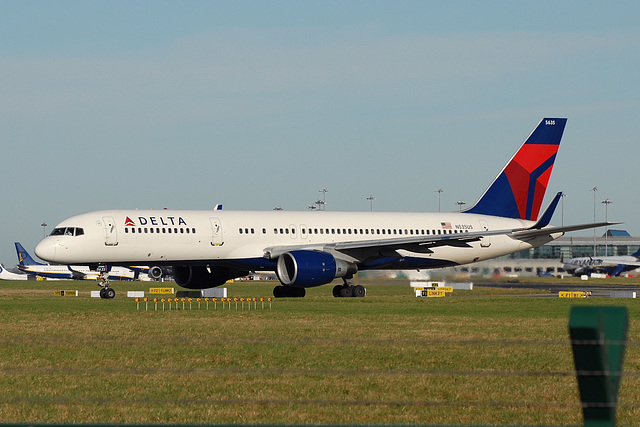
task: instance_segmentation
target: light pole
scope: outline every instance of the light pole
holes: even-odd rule
[[[41,225],[43,228],[43,239],[46,235],[46,227],[49,225],[45,222],[44,221]]]
[[[441,210],[441,194],[444,190],[440,188],[434,191],[438,193],[438,212],[442,211]]]
[[[568,195],[564,193],[562,193],[561,200],[562,201],[561,208],[561,224],[563,227],[564,223],[564,198]]]
[[[376,198],[373,196],[371,195],[366,199],[370,201],[370,211],[372,211],[373,202]]]
[[[596,219],[596,193],[598,190],[598,188],[594,186],[590,191],[594,192],[593,193],[593,201],[594,199],[593,206],[593,221],[595,225]],[[596,232],[595,227],[593,231],[594,252],[594,257],[597,256],[596,251]]]
[[[322,189],[318,191],[322,193],[323,193],[322,208],[322,210],[326,210],[326,193],[329,191],[325,188]]]
[[[463,200],[460,200],[455,203],[459,206],[459,211],[461,211],[462,207],[462,206],[466,204]]]
[[[601,202],[601,203],[605,204],[605,222],[608,222],[608,205],[612,203],[611,199],[606,198],[606,199]],[[609,255],[608,254],[608,226],[606,226],[605,231],[605,256]]]

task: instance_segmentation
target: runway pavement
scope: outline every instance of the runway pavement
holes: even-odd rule
[[[590,291],[593,297],[610,297],[611,293],[615,291],[634,291],[638,293],[638,297],[640,297],[640,284],[636,285],[595,285],[587,282],[578,284],[563,284],[553,283],[555,284],[541,282],[537,283],[482,282],[484,283],[474,283],[474,287],[481,287],[525,289],[548,290],[550,294],[534,294],[534,296],[557,296],[560,291]]]

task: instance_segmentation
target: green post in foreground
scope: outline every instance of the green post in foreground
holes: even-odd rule
[[[628,315],[626,307],[596,307],[576,306],[571,309],[569,324],[576,372],[583,410],[584,426],[615,426],[616,420],[617,399],[619,390],[628,328]]]

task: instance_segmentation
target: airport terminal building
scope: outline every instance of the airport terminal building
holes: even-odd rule
[[[573,237],[570,233],[548,244],[535,248],[515,253],[504,257],[472,264],[442,269],[442,275],[475,276],[485,276],[506,275],[527,277],[538,275],[542,272],[558,276],[565,275],[562,261],[577,257],[600,256],[615,256],[630,255],[636,252],[640,247],[640,238],[630,236],[626,231],[616,230],[610,230],[605,234],[594,237]],[[626,273],[628,275],[640,275],[640,269]],[[440,275],[439,271],[431,271],[433,276]]]

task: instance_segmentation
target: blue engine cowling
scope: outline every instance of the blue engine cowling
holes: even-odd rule
[[[325,252],[304,250],[298,250],[283,253],[278,259],[276,272],[280,281],[283,285],[303,288],[318,286],[329,283],[336,278],[351,275],[357,271],[356,267]]]

